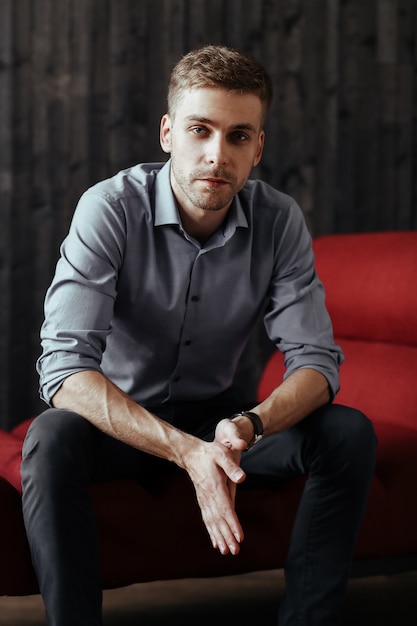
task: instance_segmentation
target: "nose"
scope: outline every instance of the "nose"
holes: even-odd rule
[[[220,134],[215,134],[211,137],[209,143],[208,141],[206,156],[207,162],[211,165],[224,167],[227,164],[228,160],[227,143],[224,137]]]

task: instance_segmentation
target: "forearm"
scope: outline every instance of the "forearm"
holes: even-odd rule
[[[73,374],[67,378],[52,400],[53,406],[73,411],[81,415],[103,432],[138,449],[173,462],[184,468],[186,454],[190,454],[190,449],[198,445],[199,441],[194,437],[175,428],[168,423],[160,419],[135,402],[126,394],[99,372],[87,370]]]
[[[264,426],[265,435],[284,430],[294,425],[315,410],[330,401],[330,394],[327,380],[321,373],[313,369],[300,369],[295,372],[273,391],[270,396],[254,409],[260,416]]]
[[[265,436],[287,429],[294,425],[316,409],[330,401],[329,385],[325,377],[315,369],[299,369],[292,374],[263,401],[252,409],[260,417],[263,424]],[[253,426],[247,418],[238,416],[235,420],[244,439],[249,443],[253,436]]]

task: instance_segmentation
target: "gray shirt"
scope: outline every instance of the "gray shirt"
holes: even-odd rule
[[[340,348],[334,344],[331,324],[324,302],[324,291],[315,271],[311,241],[301,211],[293,199],[260,181],[249,180],[234,200],[224,223],[203,247],[184,231],[170,184],[170,161],[166,164],[147,164],[137,165],[95,185],[82,196],[76,209],[68,235],[62,245],[56,273],[45,300],[45,320],[41,330],[43,352],[38,362],[42,397],[48,403],[65,378],[80,370],[96,370],[102,372],[136,401],[147,406],[172,401],[191,401],[211,398],[225,391],[232,383],[238,362],[253,327],[266,301],[265,324],[269,338],[285,355],[287,375],[300,368],[313,368],[324,374],[334,395],[338,389],[338,367],[343,358]]]

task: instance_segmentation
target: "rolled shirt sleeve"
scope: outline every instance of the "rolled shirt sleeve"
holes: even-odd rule
[[[332,325],[325,303],[325,290],[315,270],[315,261],[309,233],[299,207],[294,203],[291,208],[291,218],[287,220],[284,230],[280,236],[281,243],[277,245],[273,275],[268,296],[268,304],[264,320],[268,336],[284,354],[286,370],[285,378],[298,369],[305,368],[312,368],[322,373],[328,381],[332,398],[339,391],[339,369],[344,357],[341,349],[334,341]]]
[[[57,265],[54,279],[45,297],[45,320],[41,330],[43,352],[37,365],[40,376],[41,396],[48,404],[66,377],[75,372],[88,369],[100,371],[102,357],[111,326],[117,290],[117,278],[123,255],[123,220],[117,211],[113,210],[106,199],[97,194],[86,193],[81,198],[74,215],[69,234],[61,246],[61,255]]]

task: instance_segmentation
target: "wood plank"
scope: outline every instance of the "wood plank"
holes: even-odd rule
[[[241,48],[262,60],[272,76],[276,96],[266,125],[267,137],[263,160],[254,173],[298,199],[313,233],[417,228],[417,3],[413,0],[183,0],[6,0],[0,1],[0,275],[0,422],[12,424],[37,405],[37,382],[33,364],[39,352],[38,336],[44,293],[52,275],[60,242],[65,234],[79,196],[88,186],[135,162],[165,160],[157,139],[160,116],[165,112],[167,85],[172,66],[187,50],[210,43],[223,43]],[[19,395],[19,380],[28,389]]]
[[[13,15],[13,0],[7,0],[1,4],[0,23],[0,144],[2,148],[0,152],[0,289],[1,296],[0,317],[0,425],[6,428],[10,425],[11,398],[9,392],[11,377],[9,357],[12,342],[11,333],[11,305],[9,296],[11,287],[11,256],[12,252],[11,243],[11,222],[13,187],[13,170],[12,166],[13,144],[12,118],[13,96],[13,83],[12,79],[13,65],[13,35],[12,31]]]
[[[10,335],[13,339],[8,355],[10,378],[8,396],[12,399],[9,418],[11,425],[17,417],[21,419],[29,413],[37,399],[37,382],[34,367],[34,353],[39,352],[39,342],[37,336],[33,331],[40,323],[42,308],[41,298],[37,298],[36,282],[42,268],[36,265],[36,250],[32,219],[33,211],[31,159],[32,133],[32,91],[30,53],[31,37],[31,8],[28,0],[24,0],[14,5],[13,33],[14,51],[13,136],[13,209],[11,217],[12,253],[10,260],[11,283],[8,297],[11,314]]]

